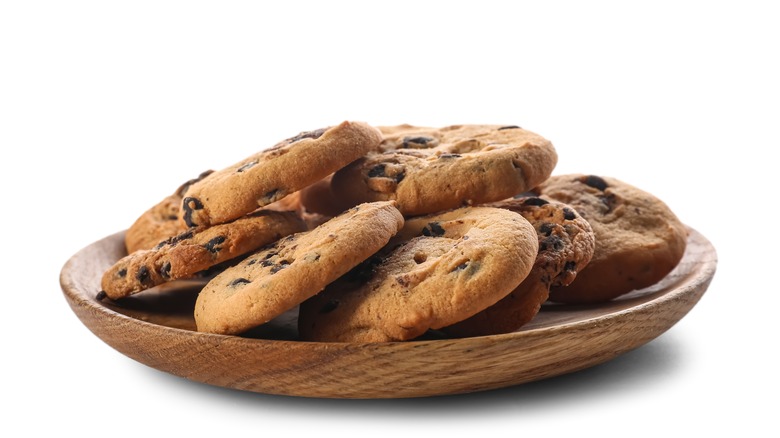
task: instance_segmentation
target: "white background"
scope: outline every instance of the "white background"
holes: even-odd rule
[[[759,2],[573,2],[425,2],[273,2],[170,2],[157,0],[124,2],[0,2],[0,143],[2,147],[2,355],[4,411],[0,431],[28,435],[53,428],[83,436],[262,436],[300,432],[359,436],[512,434],[534,436],[659,436],[682,433],[764,436],[777,431],[777,269],[777,162],[780,86],[778,13]],[[615,176],[661,197],[687,223],[706,235],[719,251],[718,273],[703,299],[680,323],[651,343],[602,366],[554,379],[486,393],[416,400],[334,401],[251,394],[197,384],[149,368],[123,356],[92,335],[72,313],[59,289],[59,269],[74,252],[94,241],[127,227],[140,213],[202,170],[224,167],[283,138],[344,120],[362,120],[375,125],[405,123],[436,126],[460,123],[518,124],[553,140],[560,158],[556,173],[581,172]]]

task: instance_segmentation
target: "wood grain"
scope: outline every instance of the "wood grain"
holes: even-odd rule
[[[83,248],[64,265],[60,278],[63,293],[74,313],[97,337],[126,356],[154,368],[197,382],[255,392],[326,398],[391,398],[420,397],[480,391],[516,385],[567,373],[602,363],[648,342],[667,330],[688,313],[704,294],[716,270],[717,258],[715,249],[705,237],[691,229],[686,254],[677,268],[658,284],[604,304],[584,306],[546,305],[531,323],[514,333],[461,339],[445,339],[434,332],[417,341],[365,344],[300,342],[296,340],[295,311],[289,312],[276,320],[241,337],[209,334],[195,332],[192,314],[195,298],[204,281],[181,281],[153,289],[116,303],[96,300],[102,272],[125,254],[122,231]]]

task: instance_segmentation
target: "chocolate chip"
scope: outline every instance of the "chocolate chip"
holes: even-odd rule
[[[587,175],[587,176],[580,178],[580,182],[581,182],[589,186],[597,189],[603,192],[608,186],[607,182],[602,178],[598,176],[592,175]]]
[[[176,236],[171,237],[159,243],[154,249],[159,249],[167,245],[170,246],[174,246],[181,242],[185,240],[190,239],[194,236],[193,230],[188,230]]]
[[[208,170],[201,173],[198,177],[188,180],[177,189],[176,194],[182,197],[192,185],[202,180],[209,175],[215,171],[212,170]]]
[[[238,278],[236,279],[235,279],[228,284],[228,286],[233,287],[234,287],[241,284],[247,284],[251,282],[251,281],[245,278]]]
[[[557,236],[553,235],[544,239],[539,245],[539,251],[545,251],[549,249],[553,250],[558,251],[562,250],[565,246],[563,240]]]
[[[168,215],[165,219],[170,221],[177,220],[178,220],[178,216],[174,215]]]
[[[295,136],[288,139],[283,142],[289,144],[294,143],[303,139],[317,139],[323,135],[327,130],[329,128],[321,128],[316,130],[303,132]]]
[[[564,271],[572,271],[576,270],[576,262],[574,261],[567,261],[564,266]]]
[[[192,220],[192,215],[194,211],[203,209],[203,204],[199,199],[192,197],[187,197],[183,199],[182,208],[184,212],[183,218],[185,223],[188,227],[193,227],[198,225]]]
[[[101,301],[107,297],[107,293],[105,291],[101,290],[96,295],[96,300]]]
[[[567,207],[563,208],[564,219],[567,220],[572,220],[576,219],[576,213],[571,209]]]
[[[525,198],[523,201],[523,205],[534,206],[541,206],[549,204],[549,202],[541,198],[537,197],[528,197],[530,198]]]
[[[554,228],[554,224],[545,222],[541,225],[539,229],[539,233],[543,234],[545,236],[550,236]]]
[[[256,165],[259,162],[257,160],[253,160],[253,161],[248,162],[243,165],[236,170],[236,172],[240,173],[245,171]]]
[[[121,268],[117,273],[117,274],[120,278],[124,278],[125,277],[127,273],[127,269],[125,268]]]
[[[274,262],[266,259],[261,262],[261,266],[264,267],[273,266],[274,264]]]
[[[462,156],[459,154],[452,154],[446,153],[448,154],[442,154],[438,156],[439,159],[443,159],[458,158]]]
[[[518,126],[514,125],[507,125],[509,126],[504,126],[497,129],[499,130],[518,129],[522,129]]]
[[[274,274],[281,270],[285,268],[289,265],[289,261],[285,260],[283,260],[279,262],[280,263],[275,265],[270,269],[271,274]]]
[[[325,304],[320,310],[319,313],[324,314],[329,313],[336,309],[339,305],[339,301],[334,299],[329,299]]]
[[[432,237],[439,237],[444,235],[445,231],[440,225],[439,222],[430,222],[424,227],[422,231],[422,235]]]
[[[142,284],[144,284],[150,280],[150,272],[147,266],[141,266],[138,271],[136,275],[136,279]]]
[[[386,177],[385,170],[385,164],[378,164],[370,169],[368,173],[368,177],[374,178],[375,177]]]
[[[207,250],[212,253],[216,253],[220,251],[221,247],[217,246],[227,241],[225,236],[217,236],[202,246]]]
[[[409,148],[410,144],[414,144],[418,145],[427,146],[428,143],[434,141],[434,139],[429,137],[404,137],[402,147],[405,148]]]
[[[270,191],[266,193],[262,198],[269,201],[273,201],[279,198],[276,198],[281,195],[281,190],[277,188]]]
[[[257,259],[251,259],[247,264],[247,266],[251,266],[255,264],[257,261]]]
[[[468,266],[469,262],[467,261],[465,262],[460,264],[454,268],[451,272],[454,272],[463,270]]]
[[[170,278],[170,272],[172,267],[170,261],[169,261],[164,264],[160,270],[160,275],[165,278]]]

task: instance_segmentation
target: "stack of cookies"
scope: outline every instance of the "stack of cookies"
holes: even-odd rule
[[[554,175],[558,155],[549,140],[517,126],[469,125],[428,128],[405,125],[376,128],[360,122],[344,122],[336,126],[301,133],[218,171],[206,171],[142,214],[126,232],[127,255],[103,273],[100,297],[118,301],[164,283],[209,274],[192,310],[198,331],[237,336],[297,308],[299,337],[303,340],[337,342],[379,342],[412,340],[432,330],[453,338],[513,332],[533,319],[544,302],[596,304],[654,284],[669,273],[682,258],[688,230],[659,198],[616,179],[584,174]]]

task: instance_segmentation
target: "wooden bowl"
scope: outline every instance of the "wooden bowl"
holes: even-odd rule
[[[116,350],[146,365],[184,378],[213,385],[264,393],[327,398],[405,398],[473,392],[510,386],[564,374],[602,363],[644,344],[660,335],[682,318],[701,298],[715,273],[717,262],[716,250],[705,237],[691,228],[686,252],[679,266],[658,284],[626,295],[608,303],[585,306],[546,304],[532,322],[515,333],[458,339],[448,339],[431,334],[420,340],[383,343],[317,343],[296,341],[296,312],[292,311],[242,336],[215,335],[196,332],[192,314],[196,296],[205,281],[179,281],[143,292],[118,302],[96,300],[102,272],[126,254],[122,232],[109,236],[86,247],[74,255],[62,268],[60,280],[65,297],[78,318],[97,336]]]

